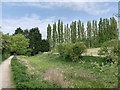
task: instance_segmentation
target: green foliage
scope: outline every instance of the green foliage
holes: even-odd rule
[[[61,29],[60,34],[61,32],[60,38],[62,44],[64,41],[63,32],[64,34],[63,26],[63,22],[61,20],[61,24],[60,27]]]
[[[48,40],[43,39],[42,42],[40,51],[43,52],[48,52],[50,48],[50,46]]]
[[[30,88],[34,89],[39,88],[37,89],[42,88],[56,88],[60,87],[60,86],[56,84],[52,84],[48,82],[43,80],[41,81],[37,81],[34,75],[31,74],[27,72],[27,67],[23,65],[20,61],[15,58],[17,57],[14,57],[11,62],[12,70],[13,78],[14,82],[15,80],[16,88],[19,88],[21,90],[25,89],[23,90]]]
[[[67,43],[58,45],[58,51],[60,55],[66,59],[71,61],[75,61],[79,59],[81,56],[81,54],[85,51],[86,45],[85,47],[84,43],[80,42],[75,42],[77,43]]]
[[[120,45],[119,47],[120,43],[119,45],[120,41],[114,39],[109,41],[103,43],[103,44],[98,54],[100,55],[104,55],[106,61],[111,62],[118,62],[118,59],[120,51]]]
[[[10,56],[10,52],[8,51],[4,51],[4,53],[2,53],[2,61],[3,61],[9,57]]]
[[[47,31],[47,40],[49,44],[49,50],[51,50],[52,45],[51,40],[52,36],[51,38],[51,28],[50,24],[48,24]]]
[[[26,67],[17,60],[16,57],[14,57],[11,62],[12,69],[13,77],[14,80],[17,88],[20,88],[21,84],[21,83],[28,82],[30,79],[31,78],[30,75],[26,73],[27,67]]]
[[[30,28],[29,35],[29,41],[30,39],[29,46],[32,51],[31,54],[32,55],[38,54],[41,48],[42,37],[40,33],[38,28],[32,28],[31,30]]]
[[[60,20],[58,20],[58,41],[60,44],[61,40],[61,27]]]
[[[14,52],[18,54],[26,54],[27,50],[28,52],[29,43],[29,39],[27,39],[24,35],[20,34],[16,34],[12,36],[11,39],[11,44],[10,49],[11,47],[11,52]]]
[[[79,60],[81,61],[73,62],[69,62],[64,59],[65,58],[60,57],[57,55],[49,54],[49,53],[47,54],[42,54],[30,57],[23,56],[22,58],[26,59],[26,60],[30,61],[31,65],[36,69],[33,71],[38,71],[39,75],[36,77],[41,77],[41,74],[47,70],[52,69],[54,69],[63,72],[63,77],[67,80],[69,84],[68,85],[69,88],[117,88],[118,82],[118,66],[115,64],[107,64],[109,63],[104,64],[105,60],[101,57],[88,56],[84,56]],[[42,78],[38,79],[40,81],[41,79]],[[35,74],[37,74],[36,72]],[[58,78],[59,80],[59,77]]]
[[[2,34],[2,49],[1,47],[2,51],[2,60],[3,60],[7,59],[10,55],[11,49],[10,51],[11,43],[11,36],[7,34]]]
[[[52,34],[53,42],[53,49],[55,47],[57,40],[57,34],[56,27],[56,23],[54,23],[53,26],[53,36]]]
[[[90,48],[92,47],[92,35],[91,22],[89,20],[87,23],[87,42],[88,46],[87,44],[88,48]]]
[[[53,43],[53,47],[58,44],[61,43],[71,42],[74,43],[78,41],[86,42],[86,46],[89,48],[92,48],[99,47],[105,42],[113,39],[117,39],[118,35],[117,22],[114,17],[109,18],[111,19],[104,18],[100,18],[99,23],[98,21],[98,24],[96,20],[89,21],[88,20],[86,29],[85,31],[84,24],[84,23],[79,20],[77,21],[79,22],[74,21],[73,20],[69,26],[67,23],[67,25],[63,25],[63,22],[59,20],[58,19],[58,23],[57,26],[55,22],[53,25],[53,29],[51,29],[51,33],[50,31],[52,37],[51,38],[51,43]],[[49,36],[48,34],[50,33],[47,33],[47,36]],[[63,31],[63,26],[64,26],[64,30]]]
[[[14,34],[23,34],[23,31],[20,27],[16,29]]]
[[[72,23],[70,27],[71,29],[71,42],[74,43],[75,43],[77,38],[76,29],[76,21],[72,22]]]
[[[20,34],[24,35],[28,40],[29,38],[29,49],[27,53],[25,54],[29,55],[33,55],[38,54],[41,49],[42,39],[41,33],[40,33],[38,28],[36,27],[37,28],[33,28],[29,30],[28,29],[22,30],[20,27],[16,29],[14,34],[12,35]],[[51,31],[49,30],[48,29],[49,33],[48,31],[49,37],[48,35],[50,41],[50,35]],[[49,28],[50,30],[50,26],[49,24]]]

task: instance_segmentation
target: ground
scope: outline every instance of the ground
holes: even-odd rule
[[[38,77],[34,77],[39,81],[47,81],[51,83],[58,83],[61,87],[68,88],[66,87],[75,88],[110,88],[117,87],[117,79],[118,69],[116,64],[109,64],[103,65],[104,60],[101,58],[100,57],[84,56],[80,61],[76,62],[71,62],[63,60],[59,55],[52,55],[48,53],[47,55],[46,53],[44,54],[38,55],[30,57],[22,56],[19,57],[20,60],[24,61],[24,64],[27,65],[27,66],[30,71],[27,72],[33,72],[31,73]]]
[[[19,61],[24,65],[27,67],[27,73],[33,76],[33,81],[31,82],[38,83],[43,86],[42,87],[50,88],[48,87],[51,86],[57,85],[57,87],[68,88],[66,87],[73,88],[113,88],[117,87],[118,83],[117,84],[118,80],[117,76],[118,74],[118,67],[116,63],[114,64],[105,64],[103,58],[98,56],[95,53],[94,56],[84,56],[80,60],[76,62],[72,62],[64,60],[63,58],[58,55],[60,54],[42,53],[44,54],[40,54],[33,56],[28,57],[26,56],[17,56],[18,61]],[[2,78],[0,78],[0,88],[9,88],[14,87],[11,77],[11,66],[10,68],[11,62],[11,58],[14,56],[12,56],[10,57],[0,64],[0,74]],[[94,52],[96,52],[100,49],[95,49]],[[91,52],[91,48],[87,51]],[[43,83],[44,81],[44,84],[41,83]],[[88,54],[90,55],[90,53]],[[20,67],[19,69],[21,69]],[[28,83],[29,85],[29,82]],[[37,87],[37,84],[36,85]]]
[[[14,56],[10,56],[10,57],[0,64],[0,89],[3,88],[13,88],[14,86],[12,82],[11,75],[11,69],[10,68],[11,60],[13,57]]]

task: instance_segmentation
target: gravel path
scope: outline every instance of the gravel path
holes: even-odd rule
[[[11,77],[11,71],[10,67],[11,63],[11,58],[12,60],[13,56],[10,56],[10,57],[0,64],[0,90],[3,88],[13,88]]]

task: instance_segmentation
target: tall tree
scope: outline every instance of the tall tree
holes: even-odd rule
[[[98,37],[97,39],[98,32],[97,21],[95,21],[94,25],[95,23],[94,28],[94,32],[95,40],[94,38],[95,42],[94,44],[96,48],[98,45]]]
[[[78,40],[81,40],[81,36],[82,38],[81,34],[82,30],[81,29],[81,21],[79,19],[78,24]]]
[[[15,30],[15,34],[23,34],[23,31],[20,27]]]
[[[92,39],[91,26],[91,22],[89,20],[87,23],[87,43],[89,48],[91,48],[92,44]]]
[[[103,35],[102,32],[103,34],[103,19],[101,17],[98,25],[99,26],[98,37],[99,45],[104,41],[102,40],[103,38],[102,39]]]
[[[29,33],[28,29],[25,29],[23,32],[24,36],[27,38],[29,38]]]
[[[43,39],[41,45],[41,52],[48,52],[49,50],[49,44],[48,40]]]
[[[11,52],[14,52],[21,55],[22,54],[26,54],[29,48],[29,39],[27,39],[24,35],[20,34],[15,34],[15,35],[11,37]]]
[[[61,41],[61,23],[59,19],[58,21],[58,43],[62,42]]]
[[[74,23],[74,27],[73,25],[74,29],[73,33],[75,41],[73,42],[76,42],[77,36],[76,30],[77,32],[76,27],[76,20]]]
[[[53,37],[52,35],[53,41],[53,47],[55,47],[56,43],[57,39],[56,41],[57,36],[56,38],[57,34],[56,36],[57,33],[56,28],[56,23],[54,23],[53,26]]]
[[[85,41],[85,32],[84,29],[85,31],[84,27],[84,23],[82,23],[81,30],[81,40],[84,41]]]
[[[68,26],[64,25],[64,42],[67,42],[67,27]]]
[[[63,34],[63,22],[61,20],[61,43],[65,42],[64,41]]]
[[[117,39],[118,37],[118,31],[117,26],[117,22],[114,17],[111,17],[110,20],[110,32],[112,33],[110,33],[112,37],[110,38],[113,39]]]
[[[40,33],[38,28],[33,28],[31,29],[30,30],[29,35],[30,43],[30,47],[32,51],[31,54],[32,55],[38,54],[41,49],[41,42],[42,38],[41,33]]]
[[[51,37],[51,28],[50,24],[48,24],[47,31],[47,40],[49,44],[49,49],[50,51],[52,46],[51,43],[52,45],[51,40],[52,42]]]
[[[73,21],[71,25],[70,24],[71,34],[71,42],[74,42],[73,30]]]
[[[68,24],[67,23],[66,29],[66,33],[67,43],[69,40],[70,33]]]
[[[74,43],[76,42],[77,35],[76,34],[76,20],[74,23],[73,21],[70,27],[71,27],[71,42]]]

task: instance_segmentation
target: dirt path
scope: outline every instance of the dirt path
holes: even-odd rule
[[[11,58],[12,60],[13,56],[10,56],[10,57],[0,64],[0,90],[3,88],[13,88],[13,86],[11,80],[11,71],[10,67],[11,63]]]

